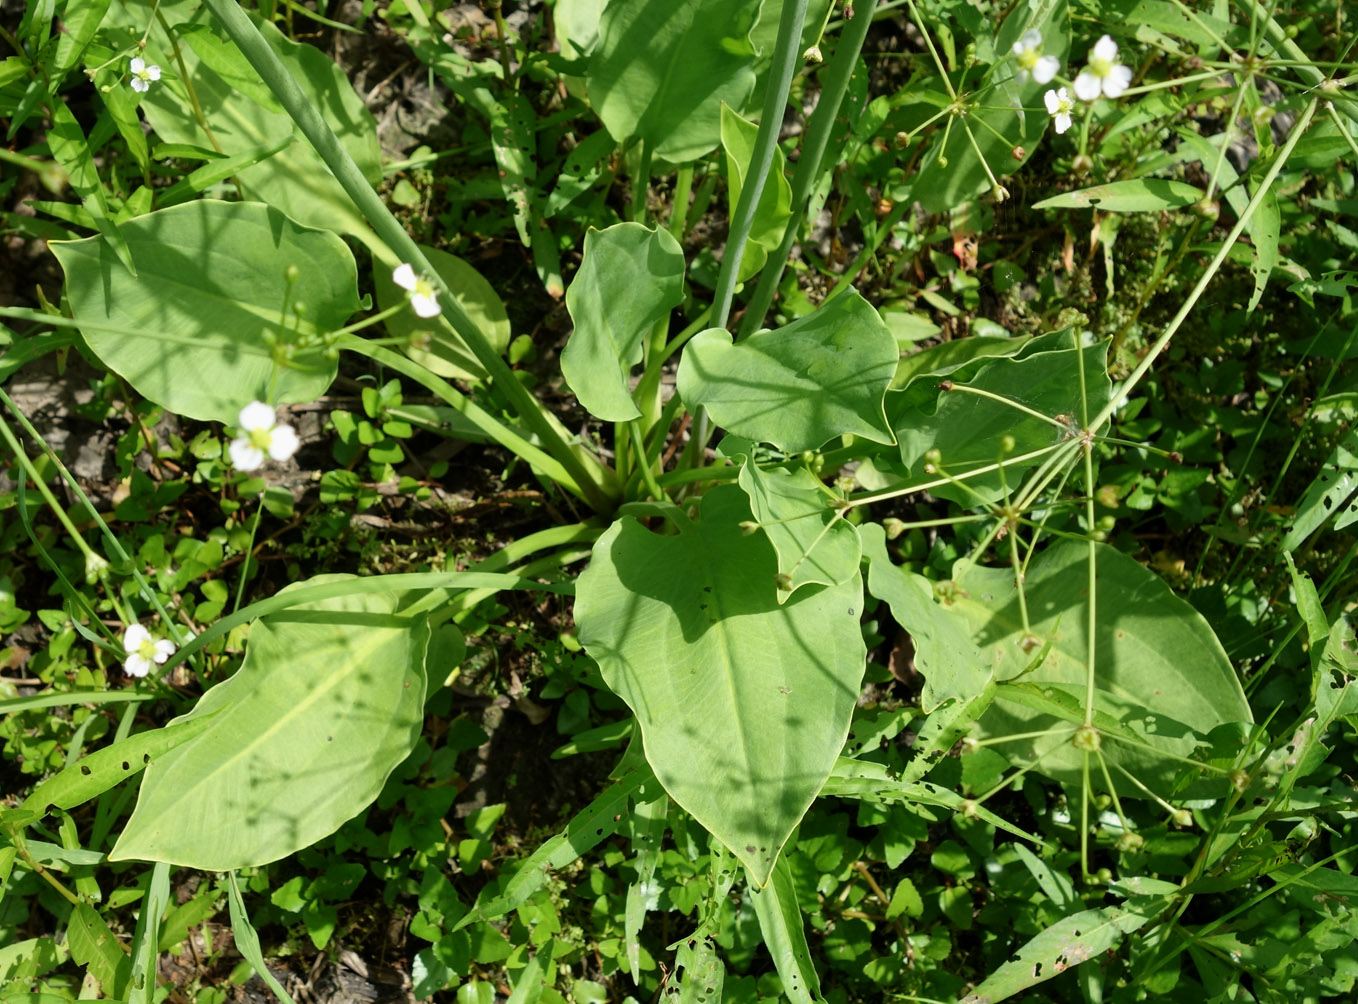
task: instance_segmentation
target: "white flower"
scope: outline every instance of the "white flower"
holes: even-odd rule
[[[264,463],[265,455],[276,461],[286,460],[294,454],[299,446],[299,440],[291,425],[277,424],[274,409],[262,402],[254,401],[242,408],[238,417],[238,427],[242,435],[230,443],[228,450],[233,465],[238,469],[247,471],[256,469]]]
[[[404,263],[394,270],[392,278],[395,284],[408,291],[410,301],[417,315],[424,319],[440,315],[441,309],[433,283],[426,277],[417,275],[410,263]]]
[[[175,645],[166,639],[154,639],[145,627],[140,624],[132,624],[127,629],[123,637],[123,644],[127,657],[124,663],[124,669],[128,676],[143,677],[148,675],[153,665],[163,665],[175,651]]]
[[[1074,105],[1065,86],[1057,89],[1048,89],[1044,95],[1044,103],[1049,113],[1054,119],[1056,133],[1061,134],[1068,130],[1072,124],[1071,112]]]
[[[130,83],[133,90],[139,93],[145,93],[149,88],[151,83],[159,80],[161,75],[160,69],[156,64],[149,65],[140,57],[135,57],[130,60],[131,79]]]
[[[1111,99],[1116,99],[1126,90],[1132,79],[1132,68],[1117,63],[1118,47],[1109,35],[1104,34],[1095,44],[1090,54],[1087,67],[1079,74],[1073,83],[1076,96],[1083,101],[1096,101],[1102,94]]]
[[[1018,63],[1019,68],[1015,76],[1020,85],[1026,83],[1030,75],[1038,84],[1045,84],[1052,80],[1060,68],[1060,62],[1057,57],[1042,54],[1042,38],[1040,32],[1030,28],[1012,47],[1012,52]]]

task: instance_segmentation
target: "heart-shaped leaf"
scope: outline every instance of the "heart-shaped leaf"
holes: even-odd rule
[[[642,359],[644,338],[683,300],[684,256],[678,243],[665,229],[652,230],[635,223],[621,223],[601,231],[593,230],[586,233],[583,261],[566,294],[567,306],[575,328],[561,356],[562,370],[567,382],[590,414],[607,421],[627,421],[641,416],[630,394],[629,372]]]
[[[884,444],[894,442],[883,412],[883,399],[896,368],[899,347],[877,311],[854,290],[828,301],[811,314],[777,330],[759,332],[735,345],[727,331],[715,328],[698,333],[684,350],[677,378],[678,389],[690,408],[705,407],[718,424],[731,433],[793,452],[816,449],[835,436],[853,433]]]
[[[332,232],[301,226],[270,206],[202,199],[125,221],[120,227],[138,271],[131,276],[102,237],[50,244],[65,272],[67,297],[85,340],[98,357],[145,397],[186,417],[234,423],[241,407],[252,400],[313,401],[327,391],[338,365],[315,348],[296,353],[274,382],[275,367],[269,339],[284,343],[341,326],[358,309],[356,264],[347,246]],[[287,278],[295,266],[296,282]]]
[[[1000,682],[993,704],[980,720],[980,733],[986,737],[1022,733],[1030,737],[1003,747],[1016,760],[1040,759],[1038,770],[1061,781],[1079,783],[1084,755],[1070,744],[1070,731],[1082,718],[1088,647],[1088,544],[1068,541],[1049,546],[1029,563],[1023,582],[1029,625],[1025,631],[1013,570],[958,562],[951,582],[937,585],[889,563],[882,527],[871,523],[859,530],[870,563],[869,584],[872,594],[887,601],[896,620],[911,634],[927,684],[921,703],[929,711],[950,698],[968,699],[992,679]],[[1169,792],[1185,758],[1220,724],[1252,721],[1252,712],[1224,650],[1204,618],[1151,571],[1109,545],[1095,545],[1098,627],[1095,639],[1095,707],[1104,733],[1103,754],[1154,790]],[[1131,786],[1114,770],[1121,791],[1135,793]]]
[[[760,884],[766,882],[782,847],[828,777],[845,740],[865,666],[865,649],[859,624],[863,586],[857,574],[839,586],[803,588],[780,606],[776,598],[777,559],[764,536],[743,534],[739,524],[751,515],[741,489],[727,484],[704,496],[699,519],[672,536],[657,535],[629,517],[617,521],[595,545],[590,566],[578,581],[575,614],[582,642],[599,664],[606,683],[627,702],[638,718],[647,759],[670,796],[744,861]]]

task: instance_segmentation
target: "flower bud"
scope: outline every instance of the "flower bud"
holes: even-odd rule
[[[785,572],[780,572],[775,576],[775,580],[778,590],[782,592],[790,592],[793,586],[792,582],[792,578],[790,574]]]
[[[1076,730],[1071,740],[1072,745],[1078,750],[1088,753],[1100,752],[1102,744],[1101,735],[1098,729],[1091,725],[1081,725]]]
[[[936,466],[941,463],[941,451],[936,448],[932,448],[924,454],[924,458],[927,463],[931,465]]]
[[[1117,850],[1123,853],[1139,853],[1144,849],[1145,841],[1139,834],[1132,832],[1124,832],[1119,838],[1116,844]]]
[[[906,527],[905,523],[900,519],[893,517],[888,517],[881,522],[885,532],[887,539],[892,540],[897,539],[904,531]]]
[[[110,566],[109,562],[97,553],[91,551],[86,554],[85,569],[85,579],[87,585],[93,585],[97,582],[107,577]]]
[[[1024,147],[1015,145],[1012,149],[1011,154],[1012,158],[1017,161],[1022,161],[1026,156],[1026,151]]]
[[[1000,446],[1000,450],[1002,454],[1008,454],[1013,452],[1016,448],[1016,438],[1007,434],[1001,437]]]
[[[1092,158],[1085,154],[1080,154],[1075,157],[1072,162],[1072,171],[1077,175],[1083,175],[1091,171],[1094,165]]]
[[[1219,202],[1205,197],[1193,204],[1192,211],[1200,218],[1210,223],[1215,223],[1219,217],[1220,213]]]
[[[1193,825],[1194,820],[1191,812],[1183,808],[1174,810],[1171,817],[1174,824],[1180,827],[1188,827]]]
[[[1005,202],[1010,198],[1010,192],[1002,185],[997,184],[992,186],[990,194],[993,200],[998,204]]]
[[[760,525],[757,521],[751,520],[747,520],[739,523],[740,530],[743,536],[749,536],[760,530]]]
[[[297,282],[300,278],[301,273],[299,267],[294,264],[289,264],[285,269],[284,275],[287,282],[291,284]]]
[[[823,62],[824,57],[818,45],[813,45],[804,51],[803,58],[806,62],[813,63],[819,63]]]

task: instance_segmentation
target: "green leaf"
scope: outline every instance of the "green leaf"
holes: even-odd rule
[[[785,157],[781,149],[775,146],[773,164],[756,208],[748,243],[741,262],[738,278],[742,282],[754,275],[762,268],[769,254],[778,248],[791,213],[791,187],[784,170]],[[734,216],[749,165],[753,158],[758,125],[741,117],[724,103],[721,108],[721,143],[726,155],[729,213]]]
[[[145,775],[136,808],[109,858],[161,861],[218,871],[276,861],[330,833],[369,804],[418,739],[423,722],[428,623],[395,615],[400,593],[364,593],[319,601],[272,614],[252,626],[245,663],[235,676],[207,692],[187,718],[213,716],[203,733],[153,762]]]
[[[776,598],[777,559],[767,538],[743,535],[739,523],[750,518],[748,502],[738,487],[726,484],[703,496],[698,523],[689,523],[676,535],[660,537],[629,517],[617,521],[595,545],[590,566],[578,581],[575,614],[581,641],[599,664],[605,681],[636,713],[648,761],[672,798],[736,854],[760,883],[766,881],[783,845],[819,791],[843,745],[865,667],[865,649],[858,621],[862,597],[859,577],[834,587],[806,588],[780,606]]]
[[[786,582],[787,589],[779,588],[778,599],[783,602],[801,586],[811,584],[838,585],[858,575],[861,551],[856,529],[828,504],[830,496],[819,480],[805,468],[760,470],[747,449],[738,482],[748,497],[753,515],[777,553],[779,579]]]
[[[83,206],[123,268],[135,275],[136,267],[128,247],[124,230],[110,218],[104,185],[98,174],[83,130],[63,100],[56,96],[50,102],[52,121],[46,136],[53,157],[67,173],[71,185],[81,197]]]
[[[850,290],[782,329],[759,332],[736,345],[724,329],[709,329],[696,335],[684,350],[677,377],[678,390],[689,408],[706,407],[717,424],[734,434],[794,452],[817,449],[836,436],[853,433],[884,444],[894,442],[883,412],[883,399],[899,359],[896,342],[874,308],[855,291]]]
[[[296,1004],[273,975],[264,960],[258,935],[251,924],[242,899],[235,871],[228,872],[228,898],[233,940],[239,953],[255,970],[259,976],[284,1004]]]
[[[183,721],[129,737],[88,755],[37,786],[21,806],[42,812],[53,806],[60,809],[70,809],[96,797],[126,778],[138,774],[150,763],[181,744],[199,735],[211,722],[212,718],[204,716]]]
[[[820,985],[811,957],[801,913],[798,906],[794,880],[786,859],[780,858],[774,868],[771,876],[760,882],[752,873],[749,877],[749,892],[765,944],[774,962],[781,980],[783,992],[793,1004],[813,1004],[820,1000]]]
[[[1053,924],[1031,939],[972,992],[961,999],[960,1004],[994,1004],[1102,954],[1120,943],[1125,936],[1138,929],[1173,901],[1168,898],[1138,898],[1119,906],[1087,910],[1068,916]]]
[[[1278,546],[1283,551],[1295,550],[1317,529],[1334,516],[1336,531],[1358,521],[1358,429],[1349,431],[1342,441],[1336,445],[1324,462],[1320,471],[1297,506],[1292,525]]]
[[[575,328],[560,358],[565,379],[590,414],[606,421],[628,421],[641,415],[632,399],[629,384],[630,369],[642,360],[643,346],[652,329],[665,320],[683,298],[684,255],[677,241],[664,229],[649,229],[636,223],[621,223],[601,231],[591,230],[586,234],[582,264],[566,294],[566,303]]]
[[[685,939],[680,943],[675,959],[675,970],[679,977],[679,994],[676,1004],[709,1004],[723,1000],[725,968],[710,936],[703,935],[697,937]]]
[[[100,915],[89,904],[81,902],[74,907],[67,929],[67,938],[72,958],[77,964],[88,967],[88,974],[98,981],[108,998],[119,999],[124,998],[133,963],[121,944]]]
[[[504,304],[492,285],[469,263],[446,252],[421,244],[421,249],[457,299],[464,310],[497,353],[503,353],[509,345],[511,326]],[[407,340],[417,332],[428,331],[432,335],[427,348],[405,347],[406,354],[432,372],[447,378],[467,380],[484,380],[487,374],[472,351],[448,324],[439,323],[437,318],[423,319],[409,309],[387,318],[385,325],[391,337]],[[390,269],[379,263],[374,268],[374,285],[379,308],[386,309],[403,301],[407,293],[393,282]]]
[[[1307,631],[1307,641],[1313,677],[1311,691],[1313,698],[1321,680],[1321,661],[1330,628],[1318,591],[1310,575],[1298,569],[1290,552],[1283,552],[1292,583],[1297,607]]]
[[[1206,194],[1202,190],[1182,182],[1162,179],[1133,179],[1088,188],[1061,194],[1033,204],[1032,209],[1074,209],[1097,208],[1102,211],[1124,213],[1155,212],[1188,206],[1204,198]]]
[[[989,679],[1017,682],[999,687],[975,734],[995,736],[1054,728],[1055,734],[1014,741],[1003,748],[1016,762],[1042,757],[1038,770],[1060,781],[1079,782],[1083,755],[1069,744],[1070,720],[1081,721],[1085,678],[1089,546],[1074,542],[1056,543],[1032,559],[1025,576],[1024,590],[1032,638],[1027,643],[1012,569],[979,567],[962,560],[954,566],[953,580],[944,588],[888,563],[882,529],[870,524],[859,531],[870,563],[869,589],[890,604],[894,618],[911,634],[927,684],[921,702],[927,711],[948,698],[968,699]],[[1098,625],[1095,641],[1095,709],[1104,717],[1095,723],[1117,738],[1104,737],[1103,754],[1155,790],[1169,790],[1181,765],[1156,753],[1187,757],[1202,743],[1193,733],[1205,735],[1221,724],[1252,721],[1251,711],[1225,652],[1203,617],[1146,568],[1109,545],[1095,545]]]
[[[1254,281],[1254,289],[1246,309],[1251,312],[1257,307],[1266,288],[1269,277],[1281,259],[1279,244],[1281,233],[1281,213],[1276,191],[1271,189],[1265,195],[1248,222],[1247,229],[1253,248],[1250,268]]]
[[[163,78],[141,98],[143,115],[164,142],[189,144],[234,155],[264,147],[291,136],[295,140],[281,152],[237,174],[243,197],[268,202],[299,223],[372,239],[363,216],[286,113],[263,94],[268,90],[231,42],[210,40],[197,28],[185,23],[175,26],[207,53],[216,45],[215,68],[203,60],[196,49],[181,44],[178,50],[202,108],[207,109],[212,138],[203,133],[163,32],[154,27],[144,57],[163,67]],[[321,50],[289,40],[267,20],[256,25],[309,100],[319,110],[369,182],[377,184],[382,176],[375,121],[343,72]],[[207,24],[210,19],[205,7],[193,15],[196,24]],[[139,23],[133,28],[139,35],[145,26]],[[247,74],[253,84],[241,86]],[[230,66],[229,79],[221,75]]]
[[[901,358],[892,382],[893,389],[903,388],[912,381],[926,376],[936,378],[948,375],[981,359],[1013,355],[1019,352],[1029,340],[1025,337],[1009,338],[974,336],[940,343]]]
[[[123,223],[121,228],[139,272],[135,278],[125,271],[102,238],[50,244],[65,272],[68,299],[88,345],[108,367],[126,379],[141,395],[186,417],[233,423],[240,408],[251,400],[312,401],[322,395],[333,380],[338,365],[316,349],[296,352],[291,365],[278,373],[276,397],[269,394],[275,367],[266,335],[282,342],[340,327],[358,308],[356,267],[351,252],[335,234],[298,225],[273,208],[257,204],[201,200],[163,210]],[[302,305],[302,313],[289,312],[287,327],[280,324],[280,314],[287,303]],[[286,277],[290,265],[299,269],[299,279],[290,286]]]
[[[1105,370],[1106,342],[1084,347],[1085,400],[1082,405],[1079,357],[1074,347],[1041,352],[1042,348],[1065,340],[1051,336],[1028,343],[1020,358],[998,358],[980,367],[974,376],[948,391],[938,391],[935,410],[908,391],[889,399],[903,463],[918,476],[925,453],[937,448],[943,469],[955,479],[971,470],[1062,443],[1077,426],[1080,415],[1097,413],[1109,399],[1112,387]],[[965,479],[966,488],[948,483],[931,489],[935,494],[968,506],[1001,498],[1006,485],[1011,489],[1019,483],[1024,472],[1041,464],[1044,455],[1007,465],[1003,476],[997,471]],[[1026,411],[990,396],[978,396],[959,388],[971,388],[1016,402]],[[1006,436],[1014,438],[1014,449],[1003,455],[1001,443]],[[1046,422],[1033,411],[1056,421]]]
[[[679,5],[670,0],[611,0],[602,12],[598,40],[590,61],[587,82],[590,101],[614,141],[622,145],[639,138],[654,155],[675,164],[696,160],[714,149],[719,141],[721,103],[742,110],[755,87],[754,50],[748,38],[759,4],[756,0],[694,0]]]

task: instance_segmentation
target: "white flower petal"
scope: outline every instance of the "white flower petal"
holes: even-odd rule
[[[1021,68],[1015,72],[1015,82],[1021,86],[1027,83],[1030,76],[1028,70]]]
[[[148,630],[140,624],[133,624],[128,626],[123,637],[123,644],[125,652],[130,653],[136,652],[142,644],[150,640],[150,635]]]
[[[240,438],[232,441],[227,448],[233,466],[238,470],[249,471],[259,468],[264,463],[264,453],[248,439]]]
[[[1044,104],[1049,114],[1056,115],[1060,106],[1060,100],[1057,91],[1053,89],[1049,89],[1044,93],[1043,98]]]
[[[130,61],[130,71],[134,74],[140,74],[144,70],[146,65],[144,61],[141,57],[133,57]]]
[[[1053,56],[1044,55],[1037,62],[1033,68],[1032,73],[1033,79],[1040,84],[1045,84],[1051,81],[1060,69],[1060,60]]]
[[[394,270],[392,276],[393,282],[400,287],[407,290],[413,290],[416,288],[417,278],[412,265],[408,263],[403,263]]]
[[[415,312],[422,318],[429,318],[437,316],[441,313],[441,308],[435,296],[416,293],[411,295],[410,300]]]
[[[273,408],[261,401],[253,401],[241,409],[238,416],[238,427],[245,432],[251,432],[271,429],[275,423],[275,412]]]
[[[148,675],[152,667],[152,663],[142,655],[133,653],[129,655],[124,663],[124,670],[127,675],[135,677],[144,677]]]
[[[288,460],[299,448],[299,439],[294,429],[288,425],[279,425],[273,430],[268,450],[269,456],[276,461]]]
[[[159,66],[153,64],[146,68],[146,71],[151,81],[158,81],[161,76],[161,71]]]
[[[149,86],[148,82],[138,77],[132,77],[130,84],[134,92],[143,93],[149,90]]]
[[[1042,36],[1039,30],[1035,29],[1029,29],[1020,38],[1020,43],[1024,49],[1039,49],[1042,45]]]
[[[166,639],[159,639],[154,644],[154,660],[157,665],[163,664],[176,651],[174,643]]]
[[[1099,59],[1112,63],[1116,60],[1118,53],[1117,43],[1109,35],[1104,34],[1095,44],[1091,52],[1090,60]]]
[[[1123,65],[1116,65],[1111,70],[1109,75],[1103,81],[1102,91],[1109,99],[1116,99],[1126,90],[1130,83],[1133,75],[1130,67]]]
[[[1073,88],[1078,99],[1085,101],[1093,101],[1099,98],[1102,88],[1102,80],[1087,71],[1082,71],[1073,82]]]
[[[1055,129],[1058,134],[1062,134],[1071,128],[1072,122],[1072,118],[1070,114],[1063,112],[1055,116],[1054,121]]]

